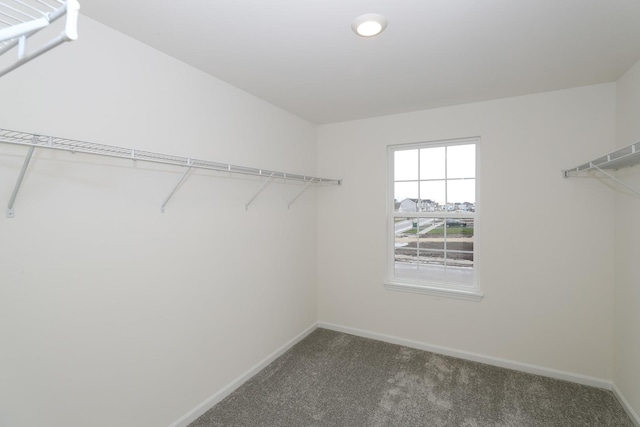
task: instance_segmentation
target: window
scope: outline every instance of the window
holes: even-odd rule
[[[476,209],[477,205],[476,188],[476,150],[478,138],[470,139],[389,146],[390,193],[389,204],[389,279],[385,286],[389,289],[418,292],[476,300],[480,300],[482,296],[478,289],[476,281]]]

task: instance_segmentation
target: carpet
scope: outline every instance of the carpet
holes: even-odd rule
[[[281,427],[324,426],[349,427],[432,426],[479,427],[486,426],[633,427],[633,423],[610,391],[459,359],[324,329],[317,329],[191,424],[190,427],[247,427],[258,426]]]

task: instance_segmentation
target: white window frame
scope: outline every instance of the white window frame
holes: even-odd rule
[[[387,278],[384,284],[385,288],[389,290],[417,293],[475,301],[479,301],[484,297],[478,286],[478,249],[479,223],[478,219],[479,203],[479,191],[480,137],[466,138],[392,145],[388,145],[388,195],[387,199],[388,213],[388,238],[387,247],[388,257]],[[395,181],[394,166],[394,155],[396,151],[446,146],[463,145],[466,144],[475,144],[475,181],[476,209],[475,213],[451,213],[447,211],[425,212],[396,212],[394,204]],[[395,277],[395,221],[396,217],[409,218],[445,218],[459,218],[468,217],[474,219],[474,248],[473,281],[472,285],[449,284],[440,282],[414,281],[408,279]]]

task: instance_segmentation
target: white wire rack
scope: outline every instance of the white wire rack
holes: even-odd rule
[[[564,178],[568,178],[573,176],[577,176],[582,172],[586,172],[596,170],[626,188],[640,198],[640,192],[633,188],[610,173],[606,172],[608,170],[615,170],[640,164],[640,142],[638,142],[617,150],[591,161],[570,169],[561,170]]]
[[[341,185],[342,181],[337,179],[330,179],[229,164],[133,149],[36,134],[4,129],[0,129],[0,143],[25,146],[30,147],[7,208],[7,217],[14,217],[13,206],[34,150],[39,148],[65,151],[75,153],[81,153],[125,159],[171,165],[187,168],[180,180],[161,206],[161,213],[174,194],[187,178],[192,169],[203,169],[228,173],[257,176],[267,178],[262,186],[249,201],[245,206],[246,209],[261,192],[275,179],[291,181],[300,181],[307,184],[289,204],[289,208],[312,184]]]
[[[0,4],[0,57],[16,47],[17,59],[0,70],[0,77],[65,42],[77,40],[77,24],[79,9],[79,4],[77,0],[2,0]],[[63,16],[67,16],[63,32],[37,48],[27,51],[27,39]]]

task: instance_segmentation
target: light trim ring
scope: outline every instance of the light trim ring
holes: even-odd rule
[[[375,37],[387,28],[387,21],[385,17],[379,14],[365,14],[354,19],[351,26],[353,31],[358,35],[362,37]]]

